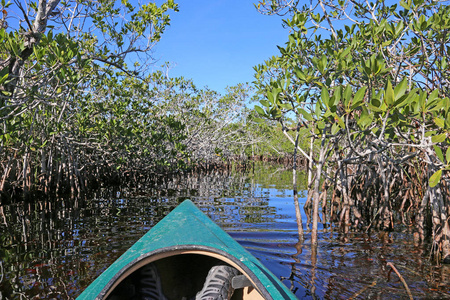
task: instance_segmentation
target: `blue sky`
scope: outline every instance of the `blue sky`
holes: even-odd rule
[[[165,62],[170,62],[173,66],[168,75],[174,77],[181,76],[192,79],[198,87],[206,86],[223,94],[226,86],[253,81],[254,66],[279,53],[276,45],[283,45],[288,39],[289,30],[282,28],[282,18],[277,16],[266,16],[259,13],[254,6],[252,0],[213,0],[209,1],[191,0],[178,0],[179,12],[171,14],[171,26],[167,28],[160,41],[154,48],[153,56],[158,60],[157,65],[161,65]]]

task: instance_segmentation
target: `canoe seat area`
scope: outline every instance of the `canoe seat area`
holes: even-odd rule
[[[214,257],[196,254],[181,254],[163,258],[152,262],[156,266],[161,282],[162,292],[167,300],[195,299],[197,292],[201,291],[209,272],[214,266],[223,265],[229,265],[225,262]],[[142,274],[146,266],[143,266],[133,272],[121,281],[119,285],[109,294],[108,300],[129,300],[144,299],[140,294],[140,288],[142,291]],[[263,299],[252,287],[244,287],[235,290],[231,299]]]
[[[209,300],[229,299],[232,290],[231,299],[254,300],[261,300],[296,299],[295,295],[272,273],[255,257],[248,252],[235,240],[216,224],[191,201],[185,200],[154,226],[84,290],[77,299],[82,300],[103,299],[116,300],[158,299],[165,300],[180,300],[184,299]]]

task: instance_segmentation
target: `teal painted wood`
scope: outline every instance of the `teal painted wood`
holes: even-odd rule
[[[201,249],[225,255],[245,270],[253,273],[252,279],[257,282],[257,288],[266,299],[297,299],[293,293],[272,273],[261,263],[230,236],[198,209],[190,200],[186,200],[176,208],[156,225],[130,248],[94,281],[77,299],[82,300],[102,299],[103,295],[107,292],[106,288],[121,274],[133,265],[143,259],[155,254],[176,249]]]

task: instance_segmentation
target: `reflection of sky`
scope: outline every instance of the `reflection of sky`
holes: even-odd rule
[[[215,200],[215,205],[212,212],[207,214],[217,223],[228,230],[234,230],[247,229],[251,227],[265,228],[273,230],[297,230],[296,217],[294,208],[293,193],[291,189],[285,188],[276,188],[274,184],[268,183],[255,183],[253,184],[246,184],[240,194],[240,197],[223,197]],[[306,191],[299,191],[299,203],[302,208],[306,200]],[[302,221],[306,227],[306,216],[302,209]],[[290,185],[290,183],[278,182],[277,185],[282,187]]]
[[[377,285],[372,289],[380,294],[387,288],[401,298],[404,294],[404,287],[397,281],[386,282],[385,264],[390,260],[400,269],[416,296],[431,295],[435,298],[443,298],[442,290],[433,292],[426,278],[432,277],[437,281],[442,270],[427,264],[429,244],[416,248],[412,243],[409,234],[392,234],[393,242],[382,242],[373,235],[369,241],[366,234],[352,233],[347,234],[348,241],[342,241],[337,231],[326,231],[319,227],[319,250],[315,261],[311,253],[310,237],[303,209],[306,194],[301,190],[299,199],[305,233],[303,242],[299,243],[291,185],[290,170],[281,176],[267,180],[268,167],[259,166],[254,173],[262,176],[243,180],[244,176],[194,176],[177,182],[178,189],[170,181],[153,188],[144,188],[133,196],[124,189],[118,194],[114,192],[100,194],[86,201],[81,201],[76,209],[74,203],[68,199],[42,201],[29,212],[27,204],[18,203],[0,206],[5,214],[7,226],[0,222],[0,262],[6,271],[0,284],[0,296],[8,297],[18,281],[21,293],[32,298],[39,294],[44,298],[57,293],[67,293],[69,297],[74,297],[127,249],[184,199],[190,198],[207,214],[241,244],[260,260],[279,278],[293,278],[292,282],[288,280],[283,281],[288,287],[293,286],[298,297],[336,299],[343,295],[348,298],[377,279]]]

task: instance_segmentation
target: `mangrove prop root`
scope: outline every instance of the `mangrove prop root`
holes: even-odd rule
[[[369,288],[375,286],[377,284],[377,280],[374,280],[371,284],[367,285],[361,289],[351,296],[348,300],[352,300],[355,299],[363,293]]]
[[[396,268],[390,261],[389,263],[388,261],[387,266],[391,267],[398,276],[402,282],[408,294],[410,299],[413,300],[412,294],[406,282],[402,276]]]

